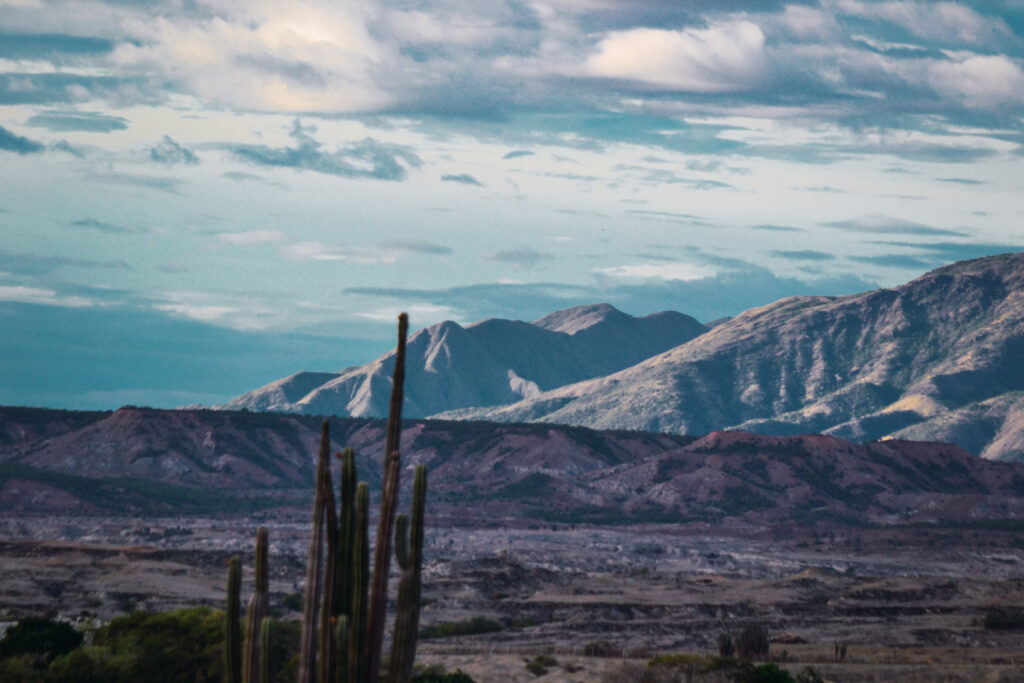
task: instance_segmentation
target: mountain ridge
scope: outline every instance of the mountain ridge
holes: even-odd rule
[[[407,375],[409,379],[404,412],[409,417],[421,417],[461,407],[506,404],[567,383],[604,375],[633,364],[706,332],[707,328],[689,316],[674,312],[661,312],[635,319],[606,303],[560,310],[532,323],[492,318],[464,326],[449,320],[416,331],[407,341]],[[394,351],[364,365],[352,367],[338,373],[299,372],[243,395],[216,408],[231,410],[243,409],[348,416],[387,416]]]
[[[997,523],[1017,526],[1024,517],[1024,464],[984,461],[951,444],[893,441],[856,444],[828,435],[769,436],[740,432],[715,432],[699,437],[624,431],[603,431],[547,424],[509,424],[405,420],[400,441],[407,475],[419,463],[429,466],[432,516],[456,521],[474,513],[483,525],[512,519],[594,524],[658,523],[731,525],[743,529],[780,525],[836,526]],[[45,513],[110,514],[256,510],[309,503],[321,417],[291,414],[201,410],[159,410],[128,407],[113,412],[81,414],[65,411],[0,408],[0,425],[35,425],[35,429],[10,429],[14,436],[0,446],[0,509]],[[333,450],[354,447],[362,480],[379,492],[386,421],[366,418],[329,418]]]
[[[990,459],[1024,459],[1024,367],[1016,360],[1024,355],[1024,252],[956,263],[933,270],[902,286],[839,297],[793,297],[747,311],[715,326],[702,336],[611,375],[560,387],[506,406],[458,410],[439,414],[437,418],[546,422],[681,433],[704,433],[718,428],[781,434],[823,432],[860,441],[885,438],[912,438],[970,444],[977,454]],[[983,412],[987,426],[969,418]]]

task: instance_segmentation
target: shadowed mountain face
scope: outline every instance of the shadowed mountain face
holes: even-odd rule
[[[1020,519],[1024,514],[1024,464],[981,461],[953,445],[896,441],[855,444],[830,436],[768,436],[737,432],[716,432],[701,438],[633,432],[605,432],[555,425],[425,421],[406,421],[401,440],[404,464],[429,466],[432,515],[459,520],[473,514],[475,524],[527,518],[574,523],[679,522],[765,524],[818,521],[840,524],[883,524]],[[0,509],[40,512],[139,513],[245,510],[293,504],[307,507],[312,488],[320,420],[312,416],[228,411],[123,409],[108,414],[0,408],[0,423],[31,422],[39,426],[0,446]],[[361,475],[376,490],[383,461],[385,421],[359,418],[331,419],[332,449],[355,448]]]
[[[859,441],[886,438],[950,441],[988,459],[1024,459],[1024,252],[958,263],[929,273],[901,287],[836,298],[799,296],[747,311],[683,345],[611,375],[554,389],[506,406],[449,412],[441,417],[503,421],[543,421],[612,429],[633,429],[696,435],[725,427],[769,434],[821,432]]]
[[[638,319],[625,314],[604,303],[552,313],[534,324],[493,318],[466,327],[447,321],[418,331],[408,339],[405,416],[420,417],[458,408],[509,404],[559,386],[616,372],[685,342],[707,331],[698,321],[676,312],[661,312]],[[234,399],[220,408],[259,410],[345,416],[387,416],[394,361],[392,352],[370,363],[335,374],[301,372]]]

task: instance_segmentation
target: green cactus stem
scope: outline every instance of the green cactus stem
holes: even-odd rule
[[[225,613],[225,675],[224,680],[228,683],[241,683],[241,667],[242,661],[240,611],[241,565],[239,557],[232,557],[229,564],[227,583],[227,603]]]
[[[312,531],[308,554],[302,631],[300,645],[300,663],[298,683],[314,683],[316,672],[317,646],[317,620],[322,578],[321,569],[323,549],[323,537],[325,494],[324,481],[330,482],[329,460],[330,442],[328,421],[324,420],[322,424],[320,447],[317,465],[316,485],[312,523]]]
[[[398,341],[397,345],[385,450],[385,469],[382,484],[382,496],[374,556],[374,570],[368,620],[367,648],[368,660],[366,674],[369,681],[379,680],[380,661],[387,609],[387,587],[389,576],[392,538],[397,507],[401,465],[400,446],[401,421],[405,367],[406,338],[408,327],[408,316],[403,312],[399,317]]]
[[[268,530],[264,527],[260,527],[257,532],[255,555],[255,590],[248,607],[246,626],[245,652],[243,660],[242,680],[246,683],[258,683],[259,675],[260,649],[259,645],[260,629],[263,619],[268,616],[269,606],[268,551]]]
[[[318,683],[334,683],[336,647],[334,629],[331,623],[336,621],[334,592],[336,587],[336,567],[339,530],[329,462],[323,473],[324,479],[317,484],[323,487],[323,503],[325,518],[326,555],[320,618],[319,636]]]
[[[260,634],[260,664],[259,683],[271,683],[273,679],[272,670],[270,661],[272,630],[272,619],[269,617],[264,617],[261,623]]]
[[[351,569],[353,576],[352,611],[350,623],[348,662],[349,667],[348,680],[354,683],[375,680],[367,675],[368,659],[368,645],[367,622],[369,575],[369,550],[368,546],[369,524],[369,490],[367,482],[358,483],[356,496],[355,539]]]
[[[425,465],[418,465],[415,471],[411,526],[408,531],[408,542],[406,538],[406,530],[410,525],[405,516],[401,514],[396,524],[396,557],[402,570],[399,586],[397,607],[389,669],[389,680],[393,683],[407,683],[411,677],[415,659],[421,598],[424,533],[424,520],[427,478],[427,471]]]

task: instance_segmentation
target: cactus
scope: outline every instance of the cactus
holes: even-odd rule
[[[368,531],[369,515],[369,485],[363,482],[358,485],[356,499],[355,530],[351,569],[353,580],[350,629],[348,648],[349,671],[347,681],[354,683],[372,679],[366,678],[367,668],[367,640],[369,565]]]
[[[398,609],[387,679],[393,683],[406,683],[410,678],[414,659],[419,618],[426,481],[426,468],[421,465],[416,470],[411,520],[404,515],[396,517],[401,464],[399,445],[403,391],[407,315],[399,316],[399,332],[386,441],[380,517],[371,576],[369,549],[369,484],[358,482],[354,451],[346,448],[341,454],[340,500],[336,501],[331,479],[329,423],[324,419],[319,448],[300,647],[299,683],[375,683],[379,680],[392,546],[401,570]],[[261,618],[266,616],[266,529],[260,529],[263,551],[257,542],[257,592],[250,605],[243,673],[245,683],[256,683],[256,676],[269,677],[268,645],[270,622],[264,619],[259,635],[267,638],[258,642],[254,616],[254,605],[262,604]]]
[[[255,590],[249,604],[246,620],[246,630],[245,653],[243,661],[242,680],[246,683],[258,683],[260,660],[260,631],[263,620],[268,616],[269,606],[268,551],[268,532],[266,527],[260,527],[257,532],[257,539],[255,553]]]
[[[367,646],[368,657],[367,668],[367,678],[371,681],[378,681],[387,603],[387,586],[389,577],[392,535],[398,500],[398,491],[401,466],[400,446],[401,416],[403,397],[405,351],[408,317],[403,312],[399,317],[399,329],[385,450],[385,469],[382,484],[382,495],[374,557],[374,571],[370,601]]]
[[[270,683],[273,679],[270,660],[270,650],[272,634],[272,619],[269,617],[264,617],[261,623],[259,652],[260,662],[259,683]]]
[[[228,683],[241,683],[241,663],[242,659],[240,621],[241,564],[238,557],[232,557],[229,564],[227,583],[227,603],[225,613],[225,675],[224,680]]]
[[[320,448],[317,465],[311,540],[308,553],[302,635],[300,643],[300,658],[299,683],[313,683],[316,669],[317,649],[317,636],[316,620],[321,590],[323,551],[323,522],[326,493],[325,489],[330,488],[329,454],[330,447],[329,424],[326,418],[322,423]]]
[[[423,525],[427,478],[426,466],[418,465],[415,471],[411,529],[406,537],[409,521],[405,515],[400,515],[396,523],[396,558],[402,570],[398,593],[397,608],[389,670],[389,680],[393,683],[402,683],[411,677],[414,662],[419,620],[422,578]]]

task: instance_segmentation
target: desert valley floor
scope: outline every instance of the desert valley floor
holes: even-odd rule
[[[560,663],[538,680],[621,681],[631,665],[660,652],[713,653],[717,637],[755,621],[769,625],[773,656],[795,671],[808,664],[835,681],[904,680],[1024,680],[1024,646],[1018,632],[985,630],[980,622],[991,608],[1024,604],[1024,556],[1019,533],[994,529],[933,528],[865,529],[850,533],[767,540],[768,530],[750,525],[714,528],[705,525],[581,526],[517,523],[504,528],[455,524],[458,510],[450,509],[446,524],[427,529],[423,625],[488,617],[504,627],[488,634],[422,640],[417,661],[462,669],[481,681],[535,681],[523,662],[549,650]],[[82,619],[106,619],[129,609],[161,610],[190,605],[221,606],[227,557],[240,553],[249,566],[256,523],[268,525],[271,535],[271,596],[278,614],[294,612],[287,597],[301,590],[309,528],[302,511],[285,509],[247,517],[138,518],[11,515],[0,524],[0,621],[28,613],[55,614]],[[583,657],[585,644],[605,641],[611,645],[608,657]],[[849,647],[843,662],[835,662],[835,643]],[[247,565],[243,595],[251,589],[251,572]]]

